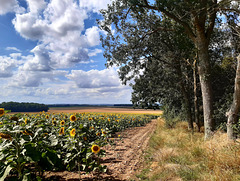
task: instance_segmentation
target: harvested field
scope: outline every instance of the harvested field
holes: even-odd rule
[[[161,110],[157,110],[149,109],[150,110],[140,109],[125,108],[121,108],[103,107],[62,107],[58,108],[56,107],[51,107],[48,112],[53,113],[69,113],[78,112],[76,113],[88,112],[109,113],[125,113],[142,114],[161,114],[162,112]]]

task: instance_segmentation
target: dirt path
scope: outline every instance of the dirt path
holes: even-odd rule
[[[123,132],[119,133],[121,138],[116,138],[116,146],[113,147],[109,146],[105,147],[106,153],[106,157],[102,158],[102,163],[108,167],[108,172],[98,175],[91,174],[87,175],[82,175],[80,180],[107,180],[118,181],[129,180],[139,168],[143,160],[142,155],[146,148],[151,134],[152,134],[156,127],[156,120],[153,120],[144,127],[138,127],[129,129]],[[50,176],[51,180],[63,180],[74,181],[79,180],[79,174],[71,172],[63,172],[59,173],[55,173],[52,175],[47,175],[48,179]]]

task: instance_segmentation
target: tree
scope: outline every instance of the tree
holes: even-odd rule
[[[238,63],[236,73],[235,84],[234,88],[233,101],[231,105],[230,109],[226,114],[228,118],[227,127],[227,131],[228,137],[231,141],[232,140],[236,139],[236,135],[234,129],[234,127],[237,123],[239,119],[240,103],[240,54],[238,57]]]
[[[120,65],[125,64],[130,62],[136,66],[132,74],[124,74],[120,75],[122,79],[129,80],[138,72],[139,65],[142,66],[137,62],[145,56],[145,50],[138,48],[138,44],[143,44],[147,47],[146,37],[151,34],[161,31],[170,31],[169,26],[173,21],[183,28],[185,33],[192,41],[198,52],[198,69],[200,80],[202,94],[205,132],[205,139],[210,138],[213,134],[214,129],[213,108],[213,97],[211,75],[211,69],[209,51],[209,47],[211,38],[217,17],[217,12],[224,11],[239,11],[236,9],[231,9],[230,5],[232,1],[228,0],[216,1],[218,0],[188,0],[184,1],[180,0],[155,0],[153,4],[146,0],[118,0],[109,5],[107,10],[103,11],[104,21],[100,22],[100,27],[108,32],[107,38],[103,39],[103,44],[106,50],[105,57],[107,57],[109,65],[113,64]],[[130,72],[129,67],[123,67],[121,71]],[[161,21],[169,19],[170,24],[162,24]],[[111,32],[111,25],[115,25],[114,33]],[[148,26],[148,28],[142,28],[145,22]],[[125,53],[124,57],[121,56]],[[124,79],[123,76],[127,76]]]
[[[240,32],[239,21],[237,21],[239,16],[239,14],[233,13],[229,14],[226,14],[227,22],[232,35],[231,44],[233,48],[232,55],[233,53],[233,57],[236,57],[238,54],[237,61],[237,65],[235,81],[234,88],[233,100],[229,110],[226,114],[227,118],[228,118],[227,125],[227,131],[228,139],[231,140],[235,140],[237,135],[235,130],[238,122],[239,122],[240,102],[240,45]]]

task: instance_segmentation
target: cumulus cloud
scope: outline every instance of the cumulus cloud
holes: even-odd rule
[[[107,8],[107,4],[111,4],[112,0],[96,0],[98,1],[94,0],[80,0],[79,3],[80,7],[85,8],[89,11],[92,11],[97,13],[100,11],[98,10],[105,9]]]
[[[4,78],[13,76],[13,69],[17,67],[17,62],[16,60],[9,57],[4,56],[0,56],[0,78]]]
[[[20,70],[29,71],[49,71],[51,70],[50,63],[50,57],[48,51],[43,48],[45,47],[37,46],[30,52],[32,52],[34,53],[34,57],[29,58],[29,59],[20,69]]]
[[[95,60],[89,58],[102,53],[102,49],[98,48],[100,44],[100,34],[103,33],[97,26],[94,26],[86,28],[85,22],[91,16],[92,12],[97,12],[101,9],[106,7],[112,0],[82,0],[78,1],[74,0],[53,0],[49,1],[43,0],[26,0],[27,8],[19,7],[17,0],[0,0],[0,16],[9,12],[16,12],[15,17],[12,21],[14,27],[18,34],[26,39],[35,41],[37,45],[27,54],[26,50],[13,47],[8,47],[4,50],[12,51],[16,51],[8,56],[0,57],[0,77],[1,78],[0,86],[4,88],[4,94],[8,95],[8,98],[17,101],[32,101],[50,103],[122,103],[130,101],[130,87],[121,85],[118,76],[116,68],[101,70],[93,70],[87,71],[79,70],[65,71],[66,68],[79,67],[84,64],[84,66],[90,68],[98,65],[94,65]]]
[[[110,68],[112,69],[96,70],[85,71],[81,70],[73,70],[72,69],[71,74],[67,75],[67,78],[74,81],[79,88],[91,88],[110,87],[116,87],[121,86],[121,84],[116,71],[114,68]]]
[[[87,29],[85,34],[86,34],[87,41],[90,47],[91,46],[95,46],[99,44],[100,44],[100,37],[99,33],[100,29],[99,31],[98,27],[94,26],[92,27]]]
[[[17,1],[18,0],[0,0],[0,15],[3,15],[7,13],[12,12],[23,13],[25,9],[22,7],[20,7]]]
[[[96,26],[91,27],[85,30],[85,26],[84,22],[88,17],[87,11],[85,9],[78,5],[76,1],[72,0],[53,0],[47,3],[43,0],[40,1],[36,0],[28,0],[28,11],[23,14],[16,14],[15,18],[12,22],[17,32],[24,38],[34,40],[38,40],[42,47],[49,52],[49,64],[54,68],[70,67],[74,65],[83,61],[89,60],[89,56],[94,56],[100,51],[91,53],[93,54],[88,55],[88,48],[96,46],[100,44],[100,36],[101,30]]]
[[[37,87],[41,85],[43,85],[43,83],[54,82],[61,82],[60,78],[58,77],[65,76],[67,73],[67,71],[60,70],[44,71],[27,71],[22,68],[20,68],[20,70],[13,76],[12,81],[7,85],[14,87]]]
[[[88,55],[91,57],[93,56],[97,56],[97,54],[99,54],[103,52],[102,49],[100,49],[96,48],[96,49],[90,51]]]

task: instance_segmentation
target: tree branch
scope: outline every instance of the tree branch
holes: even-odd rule
[[[209,41],[210,41],[211,35],[213,31],[215,23],[216,16],[217,12],[217,7],[216,9],[213,5],[212,8],[211,6],[212,12],[209,18],[210,22],[206,32],[206,36],[208,40]],[[214,4],[216,7],[217,3],[217,0],[214,0]]]
[[[192,30],[188,23],[187,23],[168,11],[163,8],[159,7],[157,7],[149,5],[148,1],[146,0],[144,0],[144,4],[139,4],[139,7],[142,7],[147,8],[153,10],[155,10],[161,12],[167,16],[168,17],[172,19],[176,22],[182,25],[187,33],[194,42],[195,40],[195,35]]]

